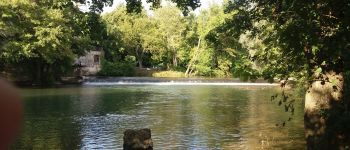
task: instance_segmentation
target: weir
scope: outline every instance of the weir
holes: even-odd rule
[[[83,85],[90,86],[103,86],[122,85],[175,85],[179,85],[196,86],[205,85],[226,86],[276,86],[280,84],[274,83],[269,83],[263,80],[258,80],[254,82],[245,82],[241,81],[238,79],[230,79],[226,78],[222,79],[198,78],[163,78],[141,77],[108,77],[104,78],[94,77],[89,77],[85,79],[84,80]]]

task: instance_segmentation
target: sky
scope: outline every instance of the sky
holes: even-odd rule
[[[200,12],[200,10],[208,8],[210,4],[214,3],[221,4],[223,3],[223,0],[200,0],[201,2],[201,7],[196,9],[194,13],[198,15]],[[103,13],[107,13],[113,11],[116,6],[120,4],[126,3],[125,0],[114,0],[113,5],[112,7],[105,7]],[[150,4],[147,4],[145,1],[147,0],[142,0],[143,2],[144,7],[148,10],[150,8]]]

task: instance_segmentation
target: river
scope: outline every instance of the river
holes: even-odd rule
[[[270,101],[271,96],[281,91],[275,86],[252,84],[219,84],[220,82],[196,82],[191,84],[187,81],[171,83],[155,82],[138,82],[134,84],[123,82],[98,82],[94,81],[80,86],[42,89],[21,89],[24,100],[25,114],[22,132],[19,138],[13,146],[13,149],[122,149],[123,139],[123,131],[127,129],[148,128],[152,129],[152,137],[154,144],[154,149],[243,149],[305,149],[302,100],[298,99],[295,103],[295,110],[294,115],[284,111],[284,107],[278,106],[278,101]]]

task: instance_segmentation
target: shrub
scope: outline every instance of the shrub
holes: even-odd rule
[[[231,74],[222,70],[218,69],[214,69],[213,71],[212,69],[212,73],[214,77],[223,78],[232,76],[231,75]]]
[[[209,67],[211,66],[200,65],[196,65],[196,70],[195,74],[199,76],[210,76],[212,72],[211,68]]]
[[[100,76],[134,76],[135,72],[135,68],[133,63],[129,62],[115,62],[115,63],[107,61],[103,61],[102,63],[102,67],[98,74]]]
[[[185,74],[183,72],[173,71],[162,71],[154,73],[151,75],[154,77],[185,77]]]

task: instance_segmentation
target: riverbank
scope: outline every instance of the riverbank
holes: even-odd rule
[[[171,78],[176,78],[174,77],[181,78],[187,77],[204,78],[232,78],[232,76],[231,74],[221,75],[220,76],[212,74],[213,75],[201,76],[194,74],[192,74],[186,75],[185,71],[171,70],[164,70],[149,68],[135,68],[135,71],[134,76],[139,77],[154,77]]]
[[[32,82],[29,80],[14,80],[14,78],[6,78],[4,75],[3,78],[7,79],[12,82],[19,87],[40,87],[38,88],[47,87],[58,87],[67,86],[74,85],[72,86],[80,85],[86,82],[96,81],[103,82],[120,82],[124,83],[137,82],[146,83],[144,82],[152,83],[169,82],[202,83],[229,83],[227,84],[236,83],[270,83],[263,79],[259,79],[251,81],[243,81],[238,78],[229,77],[221,77],[199,76],[185,76],[184,72],[169,70],[165,70],[145,68],[135,68],[135,72],[134,75],[125,77],[101,76],[95,75],[97,76],[64,76],[52,83],[43,85]],[[279,83],[276,81],[272,83]]]
[[[257,80],[253,82],[244,82],[237,78],[166,78],[146,77],[86,77],[83,84],[86,85],[91,85],[95,86],[96,85],[100,86],[103,85],[224,85],[245,86],[277,86],[280,84],[273,83],[269,83],[264,80]]]
[[[197,77],[190,77],[186,78],[174,77],[115,77],[93,76],[86,76],[81,78],[67,77],[63,78],[66,80],[63,82],[55,82],[54,84],[47,86],[38,85],[34,84],[17,84],[18,87],[25,88],[54,88],[82,86],[101,86],[105,85],[109,86],[114,85],[189,85],[193,86],[202,85],[221,85],[226,86],[224,85],[231,86],[279,86],[278,82],[270,83],[265,80],[261,79],[255,80],[254,82],[250,81],[243,81],[238,78],[219,78]]]
[[[185,73],[184,72],[169,70],[152,69],[150,68],[135,68],[135,71],[134,76],[139,77],[185,77]]]

